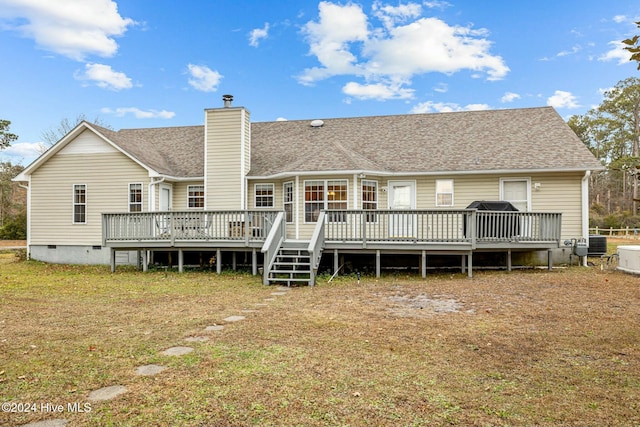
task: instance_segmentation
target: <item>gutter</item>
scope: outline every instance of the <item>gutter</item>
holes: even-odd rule
[[[585,175],[582,179],[582,201],[582,236],[588,243],[589,239],[589,179],[592,171],[585,171]],[[583,264],[586,268],[587,265],[587,257],[584,257]]]

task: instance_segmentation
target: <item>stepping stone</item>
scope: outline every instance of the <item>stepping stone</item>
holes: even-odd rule
[[[136,369],[136,373],[137,375],[146,376],[152,376],[158,374],[168,368],[164,367],[166,366],[150,364],[152,365],[147,365],[141,366]]]
[[[220,331],[221,331],[225,328],[224,327],[223,325],[211,325],[213,326],[208,326],[205,328],[205,332]]]
[[[100,401],[109,400],[114,398],[121,394],[127,392],[127,388],[121,385],[117,385],[113,386],[109,386],[91,392],[88,397],[88,400],[95,401]]]
[[[284,291],[280,292],[272,292],[271,295],[276,296],[282,296],[287,294],[287,292],[283,292]]]
[[[258,311],[258,310],[249,309],[245,309],[240,311],[243,313],[254,313]]]
[[[265,303],[256,303],[255,306],[260,307],[266,307],[269,305]]]
[[[265,298],[264,301],[275,301],[275,298]]]
[[[61,419],[56,419],[54,420],[48,420],[36,422],[31,423],[22,425],[19,427],[63,427],[67,425],[68,421],[69,420]]]
[[[237,316],[231,316],[224,319],[223,320],[227,322],[235,322],[245,320],[246,318],[245,316],[241,316],[235,315]]]
[[[176,346],[177,347],[172,347],[165,350],[161,352],[161,354],[169,356],[180,356],[185,355],[190,353],[194,350],[192,347]]]
[[[189,337],[185,338],[185,341],[190,342],[205,342],[209,340],[209,337],[207,336],[191,336],[193,337]]]
[[[276,291],[290,291],[291,288],[282,286],[278,286],[276,289]]]

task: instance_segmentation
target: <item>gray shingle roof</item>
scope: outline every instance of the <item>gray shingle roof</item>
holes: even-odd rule
[[[599,162],[551,107],[521,109],[325,119],[323,127],[311,128],[309,120],[295,121],[260,122],[251,124],[252,144],[250,176],[267,176],[282,173],[325,171],[375,171],[385,173],[478,172],[514,170],[593,170],[602,168]],[[141,162],[163,174],[179,177],[200,177],[204,175],[203,154],[204,126],[144,129],[127,129],[116,132],[100,128],[104,135]]]

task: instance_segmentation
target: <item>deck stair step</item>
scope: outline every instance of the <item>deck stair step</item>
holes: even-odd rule
[[[285,284],[290,287],[293,284],[310,284],[312,275],[311,266],[311,261],[309,253],[303,245],[285,242],[278,252],[276,256],[267,278],[269,284]]]

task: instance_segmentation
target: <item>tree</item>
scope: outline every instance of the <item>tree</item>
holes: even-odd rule
[[[624,40],[621,42],[627,46],[623,48],[631,53],[630,61],[634,61],[638,62],[638,70],[640,70],[640,36],[636,34],[633,38]],[[640,29],[640,21],[635,23]]]
[[[45,143],[44,151],[45,150],[56,143],[79,124],[83,121],[88,121],[85,114],[79,114],[73,121],[68,118],[63,118],[57,126],[42,132],[41,136]],[[106,124],[97,116],[92,123],[108,129],[113,129],[110,125]]]
[[[581,116],[574,116],[569,119],[568,124],[594,154],[606,167],[605,172],[592,176],[592,203],[601,203],[606,200],[608,213],[614,210],[631,210],[635,216],[638,212],[639,199],[638,192],[638,179],[640,175],[640,79],[630,78],[618,82],[611,90],[605,92],[602,104]]]
[[[11,234],[12,238],[22,239],[22,237],[14,237],[26,235],[26,191],[16,183],[11,181],[14,177],[24,170],[24,167],[20,165],[12,165],[11,162],[0,162],[0,238],[8,238],[7,235]],[[11,233],[6,227],[10,225]]]
[[[12,142],[18,139],[18,136],[9,132],[11,122],[7,120],[0,119],[0,150],[9,147]]]

